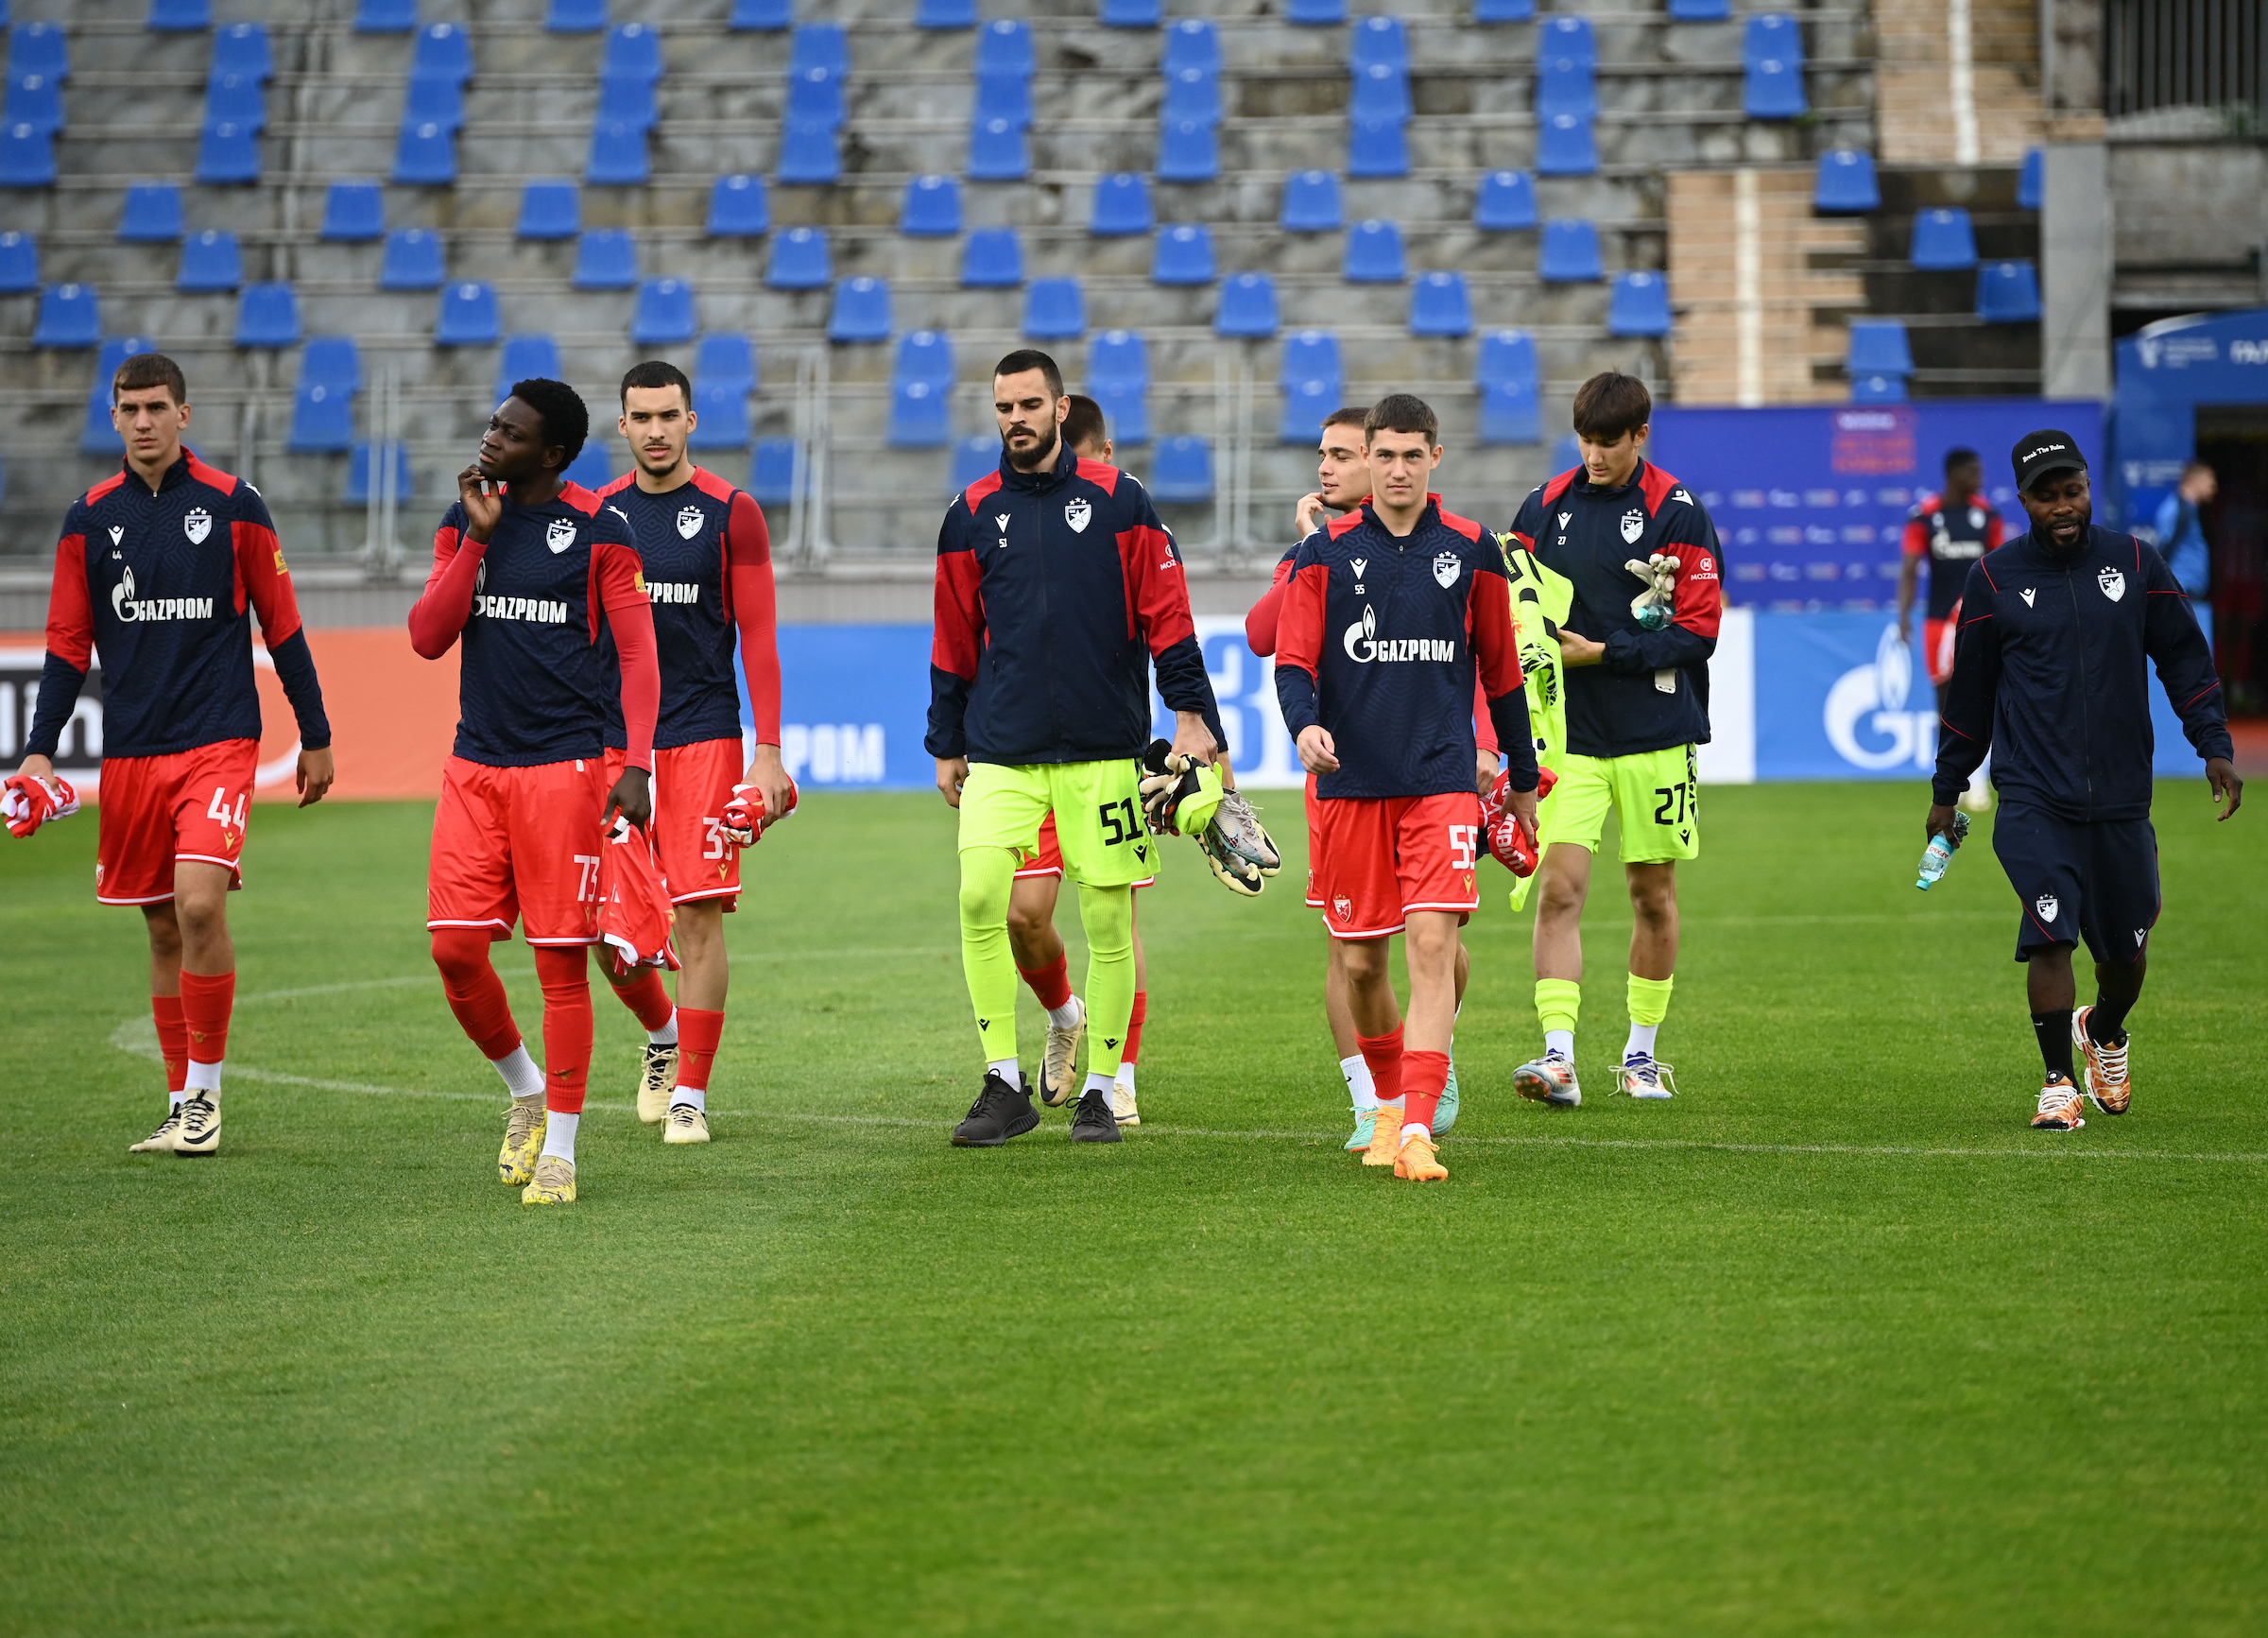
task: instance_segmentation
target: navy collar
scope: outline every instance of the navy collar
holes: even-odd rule
[[[1026,472],[1013,466],[1004,450],[999,465],[1002,487],[1043,494],[1059,486],[1077,474],[1077,457],[1072,455],[1063,440],[1058,425],[1054,468]]]

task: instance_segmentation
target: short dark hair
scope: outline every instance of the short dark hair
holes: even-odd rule
[[[1982,466],[1982,458],[1978,452],[1966,446],[1955,446],[1946,451],[1943,461],[1943,468],[1948,474],[1959,466],[1972,464]]]
[[[586,404],[568,384],[546,378],[532,378],[514,382],[509,393],[537,411],[544,429],[545,448],[556,444],[563,448],[565,456],[561,470],[573,464],[588,440],[590,422]]]
[[[167,388],[176,405],[186,404],[186,380],[179,365],[167,355],[152,352],[130,355],[121,362],[113,375],[112,389],[113,405],[120,392],[160,387]]]
[[[1034,349],[1019,349],[1003,357],[995,367],[994,377],[1010,376],[1037,370],[1042,373],[1052,397],[1059,399],[1064,396],[1063,377],[1057,364],[1049,354]]]
[[[1355,426],[1359,429],[1365,428],[1369,411],[1366,406],[1354,405],[1344,405],[1331,413],[1320,424],[1321,430],[1328,431],[1331,427],[1343,424]]]
[[[1099,445],[1108,440],[1107,421],[1099,404],[1091,398],[1073,393],[1069,398],[1069,409],[1059,431],[1065,445],[1074,450],[1088,444]]]
[[[1651,398],[1645,385],[1634,377],[1611,371],[1592,375],[1578,388],[1572,403],[1572,427],[1579,437],[1595,443],[1612,443],[1650,423]]]
[[[648,360],[633,366],[622,378],[621,390],[623,405],[627,408],[627,392],[633,388],[651,390],[675,387],[683,394],[687,408],[691,408],[691,383],[687,376],[674,365],[662,360]]]
[[[1430,446],[1438,440],[1438,422],[1435,414],[1426,403],[1411,394],[1396,393],[1382,399],[1366,413],[1363,423],[1366,440],[1382,430],[1422,434]]]

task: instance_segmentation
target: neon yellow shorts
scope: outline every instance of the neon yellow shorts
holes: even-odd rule
[[[1620,859],[1628,864],[1694,859],[1699,852],[1696,749],[1689,745],[1614,758],[1595,758],[1563,752],[1556,765],[1557,782],[1541,807],[1540,839],[1545,846],[1565,841],[1596,853],[1610,806],[1616,815],[1621,830]]]
[[[1066,874],[1074,882],[1104,888],[1128,886],[1158,874],[1160,851],[1142,819],[1139,761],[1130,759],[1020,767],[972,762],[959,807],[958,848],[1001,847],[1014,851],[1024,863],[1038,856],[1041,822],[1052,809]]]

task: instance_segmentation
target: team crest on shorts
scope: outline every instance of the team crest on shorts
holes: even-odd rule
[[[1065,508],[1066,522],[1074,532],[1083,532],[1091,521],[1092,509],[1090,501],[1082,498],[1068,503]]]
[[[1620,521],[1621,533],[1626,543],[1635,543],[1642,535],[1645,525],[1645,516],[1640,509],[1633,508],[1623,515]]]
[[[1445,588],[1453,586],[1459,578],[1461,567],[1461,560],[1455,553],[1444,552],[1436,555],[1433,564],[1434,574],[1438,583]]]
[[[571,519],[556,519],[549,525],[546,534],[546,543],[549,550],[556,555],[562,552],[575,543],[576,527]]]
[[[213,522],[211,513],[200,507],[189,511],[183,518],[184,533],[192,543],[201,543],[208,537]]]
[[[705,520],[705,514],[698,508],[688,506],[680,509],[676,521],[678,530],[681,538],[690,540],[698,533]]]
[[[2052,922],[2056,919],[2059,908],[2059,899],[2053,894],[2043,894],[2035,901],[2035,907],[2043,921]]]
[[[2105,595],[2114,602],[2122,599],[2125,585],[2123,574],[2115,568],[2106,565],[2099,572],[2098,582]]]
[[[1335,896],[1332,905],[1333,913],[1341,922],[1345,922],[1350,920],[1352,907],[1350,898],[1343,893]]]

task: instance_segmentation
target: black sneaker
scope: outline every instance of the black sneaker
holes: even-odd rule
[[[1040,1114],[1033,1106],[1027,1091],[1009,1085],[997,1072],[988,1071],[983,1088],[965,1119],[954,1129],[951,1142],[956,1147],[999,1147],[1013,1137],[1030,1131],[1040,1124]]]
[[[1111,1105],[1109,1093],[1091,1087],[1080,1097],[1070,1132],[1071,1141],[1082,1143],[1118,1143],[1124,1141]]]

